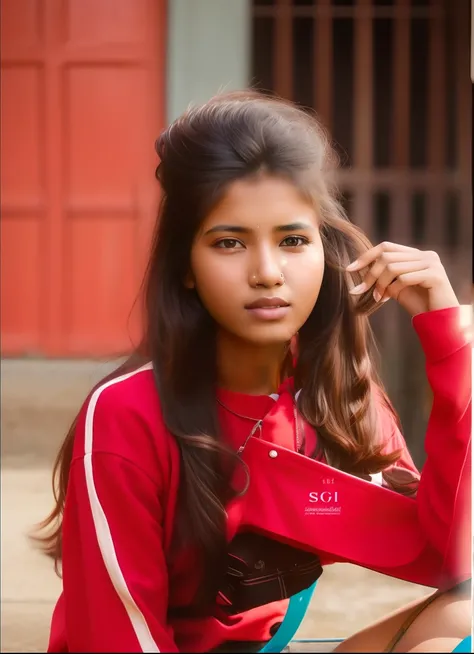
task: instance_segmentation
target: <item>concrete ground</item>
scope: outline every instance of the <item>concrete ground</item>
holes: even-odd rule
[[[46,649],[52,609],[61,589],[61,582],[54,574],[52,561],[32,548],[26,535],[33,525],[47,514],[52,506],[50,471],[55,452],[77,408],[92,385],[110,370],[112,363],[74,362],[2,361],[2,443],[1,500],[2,505],[1,562],[1,652],[40,652]],[[391,611],[429,592],[427,588],[395,580],[350,565],[334,565],[326,570],[318,585],[309,613],[299,632],[298,637],[345,637]]]
[[[32,525],[48,513],[52,504],[49,470],[42,468],[9,469],[3,468],[1,480],[2,506],[1,606],[2,635],[1,652],[40,652],[46,649],[49,625],[53,606],[61,590],[61,580],[54,574],[51,560],[32,548],[27,539],[27,534]]]

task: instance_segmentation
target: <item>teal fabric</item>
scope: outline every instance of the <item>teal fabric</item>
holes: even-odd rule
[[[262,654],[267,653],[277,653],[283,650],[293,638],[303,620],[317,584],[316,581],[312,586],[291,597],[286,614],[277,632],[260,651]]]
[[[461,641],[453,651],[454,654],[454,652],[463,653],[471,653],[472,651],[472,640],[471,636],[467,636],[463,641]]]
[[[317,584],[316,581],[311,587],[291,597],[286,614],[277,632],[259,652],[262,654],[281,652],[293,639],[306,614],[308,607]],[[462,654],[468,654],[472,652],[472,639],[470,635],[463,639],[452,652]],[[304,642],[318,642],[319,639],[304,639]],[[329,642],[338,641],[341,639],[328,639]]]

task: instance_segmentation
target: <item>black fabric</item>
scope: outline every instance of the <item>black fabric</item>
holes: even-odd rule
[[[322,575],[322,568],[318,556],[252,532],[245,532],[237,535],[229,545],[228,556],[228,568],[217,599],[218,605],[228,615],[234,615],[276,601],[286,599],[312,585]]]

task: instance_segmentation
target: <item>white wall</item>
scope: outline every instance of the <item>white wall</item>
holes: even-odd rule
[[[167,88],[167,119],[169,123],[186,109],[189,104],[202,102],[222,90],[232,90],[246,87],[249,83],[250,73],[251,0],[169,0],[168,9]]]

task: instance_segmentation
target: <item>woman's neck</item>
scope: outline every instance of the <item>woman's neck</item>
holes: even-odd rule
[[[219,333],[217,337],[217,363],[218,385],[230,391],[252,395],[264,395],[276,392],[281,381],[281,373],[282,365],[288,352],[288,344],[279,344],[264,346],[256,346],[240,340],[227,333]]]

